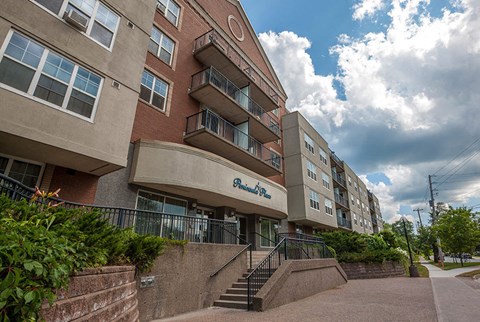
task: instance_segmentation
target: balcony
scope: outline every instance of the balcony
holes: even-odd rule
[[[335,201],[338,204],[343,207],[347,209],[349,209],[349,207],[348,200],[340,195],[336,193],[334,193]]]
[[[279,98],[277,93],[272,86],[270,86],[265,76],[261,75],[255,71],[252,65],[245,60],[240,53],[236,50],[215,30],[211,30],[195,40],[194,49],[194,56],[206,66],[213,66],[219,70],[232,81],[242,87],[246,86],[250,84],[251,92],[251,97],[268,111],[279,108]]]
[[[340,186],[346,190],[347,190],[346,182],[339,174],[332,171],[332,176],[334,184],[336,183],[336,184]]]
[[[375,216],[371,216],[371,218],[373,226],[378,226],[378,222],[376,217]]]
[[[338,216],[337,217],[337,223],[339,227],[347,228],[348,229],[352,229],[352,225],[351,220],[349,220],[345,218]]]
[[[210,108],[217,114],[235,124],[239,124],[244,122],[249,121],[249,133],[263,143],[269,142],[280,139],[280,128],[277,122],[246,94],[212,66],[192,76],[190,91],[190,95]]]
[[[330,151],[330,158],[334,166],[338,167],[339,169],[344,170],[343,161],[338,158],[335,153],[331,149]]]
[[[186,132],[184,138],[186,142],[194,146],[221,156],[231,161],[266,177],[282,174],[282,167],[281,156],[266,147],[259,142],[219,116],[208,110],[204,110],[187,118]]]

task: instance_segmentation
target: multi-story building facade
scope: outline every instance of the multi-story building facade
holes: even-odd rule
[[[2,0],[0,4],[0,173],[10,176],[31,187],[39,186],[43,190],[61,189],[61,195],[64,199],[85,203],[93,203],[99,177],[126,166],[128,150],[139,92],[141,78],[155,5],[151,0],[130,1],[26,0]]]
[[[373,229],[374,233],[377,233],[383,230],[383,220],[378,199],[371,191],[368,191],[368,195],[370,212]]]
[[[159,0],[153,19],[147,29],[150,35],[144,67],[141,76],[141,84],[129,146],[128,167],[100,179],[95,203],[205,218],[238,221],[240,237],[259,246],[270,247],[280,220],[287,217],[287,200],[284,186],[280,116],[285,113],[286,95],[251,26],[239,1],[185,0]],[[259,238],[260,233],[267,238]]]
[[[339,229],[364,233],[373,233],[379,227],[375,225],[370,212],[369,192],[365,184],[345,162],[329,149],[328,144],[306,119],[298,111],[283,116],[282,121],[284,140],[285,176],[288,193],[288,224],[284,230],[310,233],[317,231]],[[378,213],[381,212],[376,198]]]

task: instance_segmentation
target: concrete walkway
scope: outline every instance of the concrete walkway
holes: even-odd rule
[[[426,262],[421,262],[429,271],[431,281],[438,321],[442,322],[453,321],[451,322],[474,321],[480,321],[480,286],[476,287],[479,283],[470,278],[454,277],[460,274],[480,269],[480,267],[467,267],[449,270],[443,270]]]
[[[263,312],[248,312],[240,310],[220,308],[213,307],[167,319],[156,321],[177,321],[234,322],[253,321],[257,322],[278,321],[300,322],[317,321],[346,321],[350,322],[359,321],[420,321],[424,322],[437,321],[437,317],[430,280],[426,278],[400,278],[392,278],[361,280],[351,280],[346,284],[335,289],[329,290],[295,302]]]

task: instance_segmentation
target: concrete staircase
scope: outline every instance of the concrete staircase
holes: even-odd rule
[[[214,301],[214,306],[247,310],[248,306],[247,299],[248,285],[246,277],[249,275],[252,269],[248,268],[249,266],[249,257],[247,262],[247,271],[236,282],[232,284],[232,287],[227,289],[225,293],[221,295],[219,300]],[[252,254],[252,267],[254,268],[268,255],[269,251],[253,251]]]

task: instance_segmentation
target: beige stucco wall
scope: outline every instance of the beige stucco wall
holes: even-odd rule
[[[219,156],[193,147],[173,143],[150,140],[142,140],[136,142],[130,181],[132,183],[149,187],[163,191],[186,195],[197,200],[198,203],[216,207],[225,206],[235,208],[237,212],[248,214],[253,213],[276,218],[285,218],[287,214],[287,189],[272,181]],[[271,199],[234,187],[233,180],[240,177],[242,183],[254,188],[258,183],[271,197]]]
[[[95,116],[92,122],[84,120],[51,107],[38,101],[6,89],[0,89],[2,122],[0,124],[0,143],[7,151],[2,152],[95,174],[101,174],[126,166],[128,147],[134,119],[140,82],[155,5],[154,1],[143,0],[134,2],[124,1],[118,3],[111,1],[120,16],[120,21],[113,48],[109,51],[78,31],[53,14],[26,0],[2,0],[0,4],[0,42],[3,44],[9,31],[14,29],[47,47],[96,73],[104,78]],[[127,26],[128,19],[138,26],[132,29]],[[113,79],[121,84],[119,89],[112,87]],[[56,147],[49,149],[41,144]],[[104,170],[94,170],[104,166]],[[26,147],[22,149],[19,145]]]
[[[140,321],[149,321],[212,306],[214,300],[218,300],[221,294],[247,271],[247,253],[245,252],[223,270],[213,277],[209,276],[222,266],[245,247],[238,245],[201,244],[189,243],[183,248],[179,246],[169,247],[164,254],[157,259],[151,271],[141,275],[138,279],[140,280],[142,276],[151,276],[156,279],[151,287],[138,289],[138,306],[140,314]]]

